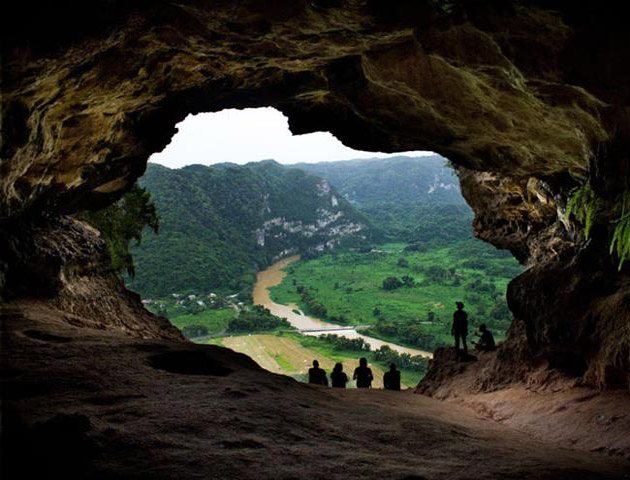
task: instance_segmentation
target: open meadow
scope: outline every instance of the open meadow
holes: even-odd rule
[[[358,358],[363,355],[358,352],[344,352],[336,351],[323,340],[297,334],[254,334],[248,335],[216,338],[207,342],[224,346],[241,353],[247,354],[262,367],[271,372],[288,375],[300,381],[307,381],[307,374],[313,360],[317,359],[324,370],[329,374],[335,363],[341,362],[347,375],[351,379],[354,369],[358,364]],[[421,373],[402,370],[402,382],[405,387],[413,387],[420,381]],[[373,388],[382,388],[382,378],[386,367],[378,363],[369,362],[375,378]],[[354,388],[355,384],[352,380],[348,383],[348,388]]]

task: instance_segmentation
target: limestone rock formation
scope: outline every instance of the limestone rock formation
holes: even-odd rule
[[[618,272],[606,249],[613,203],[628,186],[630,139],[630,33],[616,4],[562,1],[386,1],[382,0],[241,2],[200,0],[184,2],[92,1],[87,7],[63,0],[47,10],[36,10],[36,2],[20,2],[17,15],[3,31],[2,160],[0,167],[0,217],[9,229],[19,221],[30,223],[42,212],[54,216],[102,206],[118,198],[143,173],[149,154],[163,148],[174,132],[174,124],[189,113],[233,107],[274,106],[288,115],[293,133],[329,130],[349,146],[367,150],[395,151],[429,149],[448,157],[461,172],[464,194],[476,212],[475,229],[480,237],[509,250],[531,268],[511,285],[508,300],[516,321],[511,335],[496,361],[525,349],[551,366],[570,365],[565,369],[599,386],[629,386],[630,356],[628,266]],[[561,215],[571,188],[587,181],[600,199],[599,223],[588,246],[575,224]],[[10,283],[21,265],[4,261],[3,269],[8,291],[18,288]],[[43,272],[55,276],[59,268]]]
[[[60,311],[68,323],[77,327],[86,327],[119,332],[135,337],[183,340],[181,333],[165,318],[156,316],[144,309],[139,295],[126,289],[123,282],[112,269],[104,242],[97,231],[87,224],[68,216],[48,218],[44,217],[6,224],[0,228],[0,243],[5,271],[3,296],[8,300],[17,298],[25,299],[34,304]]]
[[[350,146],[387,151],[425,149],[436,150],[460,166],[518,177],[561,177],[567,174],[585,175],[599,145],[626,127],[627,118],[613,110],[623,108],[627,68],[611,61],[607,68],[582,78],[581,66],[571,62],[576,54],[595,56],[605,47],[608,58],[625,54],[625,44],[610,42],[625,32],[621,25],[607,24],[608,37],[597,37],[592,20],[581,16],[594,14],[614,23],[614,11],[573,8],[558,12],[512,2],[415,2],[347,1],[337,8],[317,9],[310,3],[285,0],[266,6],[256,2],[193,1],[186,4],[143,2],[96,2],[95,9],[123,10],[102,20],[82,16],[97,12],[74,11],[69,2],[51,14],[51,36],[28,25],[28,9],[5,47],[3,90],[5,136],[1,210],[3,218],[31,208],[75,210],[121,194],[142,172],[148,155],[164,146],[172,136],[174,123],[189,113],[232,107],[273,105],[288,114],[294,133],[328,129]],[[54,31],[76,21],[75,38],[63,38]]]

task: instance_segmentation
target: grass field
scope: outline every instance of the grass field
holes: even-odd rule
[[[228,324],[236,315],[236,311],[232,308],[223,308],[219,309],[209,309],[195,314],[185,313],[168,316],[171,323],[181,330],[188,325],[201,325],[207,327],[210,334],[216,334],[224,332]]]
[[[311,365],[313,359],[317,359],[329,375],[336,362],[341,362],[347,375],[351,379],[354,369],[358,364],[359,353],[353,352],[337,352],[317,338],[293,334],[274,335],[260,334],[217,338],[211,340],[211,344],[218,344],[248,355],[262,367],[272,372],[291,376],[301,381],[306,381],[308,369]],[[407,387],[416,385],[420,379],[421,373],[402,371],[402,382]],[[382,388],[382,379],[384,371],[384,366],[372,363],[371,366],[375,379],[373,386],[377,388]],[[355,383],[351,381],[347,386],[352,389]]]
[[[376,247],[369,253],[350,252],[330,253],[314,260],[303,260],[289,266],[283,283],[271,289],[272,300],[282,304],[295,303],[308,310],[295,286],[305,286],[313,297],[327,309],[327,320],[342,317],[350,324],[374,324],[369,334],[399,343],[432,349],[439,345],[450,342],[450,324],[456,300],[465,301],[472,328],[481,323],[489,324],[498,340],[502,338],[512,318],[505,302],[506,284],[522,270],[511,256],[479,241],[469,240],[443,247],[417,252],[404,252],[405,244],[387,244]],[[401,279],[404,275],[412,276],[415,283],[413,287],[404,286],[390,291],[383,290],[383,280],[393,276]]]

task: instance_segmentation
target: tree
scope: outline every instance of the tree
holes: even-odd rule
[[[244,332],[267,331],[282,328],[289,329],[291,326],[286,319],[275,316],[267,309],[261,306],[257,305],[248,311],[240,311],[238,317],[231,320],[228,325],[227,330],[230,332]]]
[[[390,291],[399,288],[403,286],[403,282],[399,279],[396,277],[391,276],[393,277],[387,277],[384,281],[383,279],[382,288],[385,290]]]
[[[426,269],[424,273],[427,275],[428,279],[432,282],[439,283],[443,281],[448,275],[448,274],[445,268],[436,265],[432,265]]]
[[[106,243],[111,260],[112,268],[117,272],[126,271],[129,276],[133,277],[135,273],[133,258],[130,251],[130,243],[133,239],[139,244],[141,240],[143,231],[147,226],[157,233],[159,228],[159,220],[149,192],[136,184],[117,202],[103,209],[96,211],[86,211],[80,217],[89,223],[100,231]]]
[[[407,259],[403,257],[400,257],[397,262],[397,266],[403,268],[409,268],[409,263]]]
[[[511,313],[506,303],[505,299],[499,299],[493,306],[490,312],[490,317],[496,320],[500,320],[509,321],[511,318]]]

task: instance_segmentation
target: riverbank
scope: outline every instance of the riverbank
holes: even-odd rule
[[[419,355],[425,358],[432,358],[432,353],[424,350],[404,346],[365,335],[360,333],[355,328],[337,325],[306,314],[295,303],[281,304],[272,300],[269,289],[281,284],[286,275],[285,269],[301,258],[297,255],[282,259],[275,263],[265,270],[258,273],[253,292],[253,303],[269,309],[273,314],[286,319],[298,332],[308,335],[319,336],[327,334],[334,334],[351,339],[361,338],[369,345],[372,350],[376,350],[386,345],[399,353],[406,353],[413,356]]]

